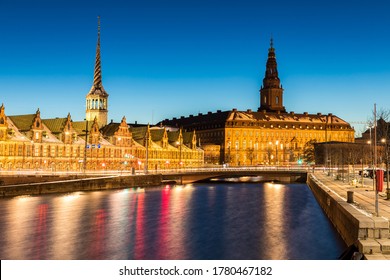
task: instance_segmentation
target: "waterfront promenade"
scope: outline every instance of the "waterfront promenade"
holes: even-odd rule
[[[359,220],[359,215],[375,220],[374,225],[387,223],[387,227],[389,225],[390,217],[390,200],[386,200],[386,182],[384,182],[383,192],[380,192],[378,196],[379,214],[376,214],[375,201],[375,192],[373,186],[373,180],[369,178],[364,178],[363,185],[361,181],[355,182],[344,180],[337,180],[335,176],[329,175],[325,172],[317,170],[315,172],[310,174],[324,189],[342,202],[347,203],[348,197],[348,192],[353,192],[353,202],[348,204],[357,210],[353,216],[360,221],[360,226],[366,222]],[[390,243],[389,234],[387,231],[387,236],[378,239],[374,237],[361,238],[358,241],[360,251],[365,250],[364,255],[365,259],[374,260],[379,259],[386,260],[390,260]]]

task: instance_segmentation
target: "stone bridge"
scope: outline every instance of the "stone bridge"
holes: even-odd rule
[[[308,169],[271,168],[257,167],[242,167],[240,168],[206,168],[174,170],[157,170],[145,173],[138,170],[135,174],[120,172],[107,173],[69,174],[49,174],[34,172],[19,174],[8,174],[0,177],[1,181],[5,184],[0,185],[0,197],[16,196],[21,195],[36,195],[48,193],[55,193],[79,191],[105,190],[132,187],[144,187],[159,186],[162,184],[184,184],[209,180],[212,182],[216,181],[237,182],[265,182],[270,181],[286,183],[299,182],[306,182]]]
[[[163,173],[162,175],[163,183],[171,183],[184,184],[203,181],[217,181],[240,182],[249,182],[258,181],[256,182],[276,181],[285,183],[302,182],[306,182],[307,178],[307,170],[299,169],[300,170],[280,169],[256,169],[234,168],[221,168],[219,169],[213,169],[194,171],[185,170],[172,173]]]

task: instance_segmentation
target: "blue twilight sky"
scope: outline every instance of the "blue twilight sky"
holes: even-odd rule
[[[371,116],[375,102],[378,109],[390,110],[390,5],[384,0],[360,1],[327,0],[313,1],[197,0],[151,0],[139,1],[127,0],[93,1],[71,0],[0,0],[0,103],[4,103],[7,115],[34,113],[39,107],[43,118],[64,117],[70,112],[74,121],[85,118],[85,97],[92,85],[97,35],[97,15],[101,16],[101,48],[103,84],[109,95],[109,119],[119,122],[123,115],[131,122],[155,123],[163,119],[232,108],[257,110],[259,106],[259,90],[264,74],[270,37],[274,38],[279,73],[284,89],[284,105],[288,111],[326,114],[331,112],[352,123],[359,133],[362,128],[354,123],[365,121]]]

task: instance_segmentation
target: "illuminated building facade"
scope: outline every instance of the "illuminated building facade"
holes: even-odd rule
[[[332,114],[324,115],[320,113],[315,114],[287,112],[283,104],[283,91],[278,74],[275,51],[271,40],[263,83],[260,90],[260,108],[256,111],[249,110],[243,111],[236,110],[211,112],[205,114],[191,115],[187,117],[176,118],[163,120],[160,125],[181,128],[188,131],[196,130],[202,148],[205,152],[205,164],[219,164],[224,163],[232,165],[285,164],[298,161],[302,157],[304,145],[311,140],[318,142],[338,141],[343,142],[354,142],[354,129],[347,122]]]
[[[169,130],[161,127],[139,126],[132,126],[127,123],[124,116],[120,123],[107,123],[108,113],[108,94],[104,88],[102,82],[100,51],[100,20],[99,18],[97,43],[93,85],[86,97],[86,118],[82,121],[73,121],[69,112],[66,118],[43,119],[39,109],[34,114],[10,116],[6,115],[4,103],[0,108],[0,170],[35,170],[52,171],[135,170],[145,170],[145,164],[149,170],[160,169],[170,169],[203,166],[204,158],[204,151],[197,146],[197,136],[195,131],[183,131],[179,129],[173,129]]]

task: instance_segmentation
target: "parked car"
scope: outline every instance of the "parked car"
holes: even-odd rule
[[[363,170],[359,170],[359,176],[361,176],[363,171],[363,176],[369,178],[373,179],[374,175],[373,177],[373,169],[371,168],[366,168],[362,171]],[[388,181],[387,180],[386,170],[382,168],[376,168],[376,170],[383,170],[384,181]]]
[[[363,172],[363,176],[366,177],[371,177],[372,179],[373,175],[373,169],[371,168],[366,168],[363,170],[359,170],[359,174],[361,177]]]

